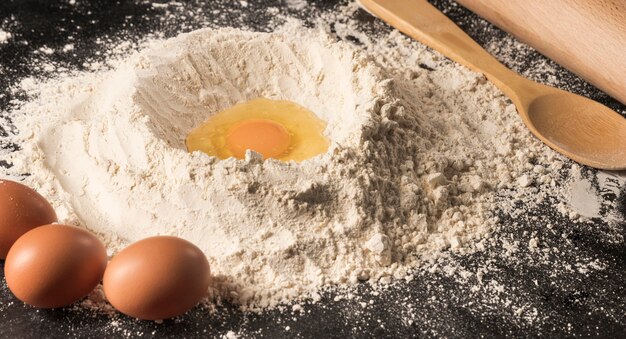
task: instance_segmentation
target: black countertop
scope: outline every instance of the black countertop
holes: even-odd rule
[[[241,337],[413,337],[417,336],[472,337],[527,337],[546,336],[550,337],[581,336],[618,337],[626,335],[626,252],[624,223],[607,223],[599,219],[573,223],[554,210],[555,199],[549,199],[539,208],[525,209],[515,217],[501,213],[501,226],[495,231],[494,239],[511,239],[527,245],[531,236],[537,238],[544,248],[553,248],[543,260],[537,260],[535,253],[524,247],[503,260],[501,242],[482,252],[453,258],[456,269],[477,272],[482,267],[489,267],[479,278],[471,277],[466,280],[440,270],[416,272],[413,281],[396,283],[383,292],[374,291],[366,284],[359,285],[353,298],[336,300],[334,291],[322,293],[321,301],[303,305],[301,312],[288,307],[259,314],[242,313],[231,305],[218,306],[214,313],[200,306],[182,317],[160,323],[140,321],[119,315],[114,317],[74,308],[54,310],[37,310],[24,305],[13,297],[2,278],[0,285],[0,337],[213,337],[226,335],[230,331]],[[285,6],[286,1],[181,1],[177,3],[164,1],[58,0],[5,0],[0,3],[0,27],[14,36],[5,44],[0,44],[0,111],[8,111],[12,99],[20,98],[21,93],[13,93],[8,89],[27,76],[54,76],[37,66],[45,60],[70,69],[83,69],[85,62],[102,61],[109,43],[124,40],[139,41],[142,35],[157,32],[169,36],[205,26],[234,26],[267,31],[273,16],[265,10],[268,6],[278,7],[281,13],[309,20],[323,12],[333,10],[341,1],[309,1],[309,6],[300,9]],[[545,62],[545,58],[527,46],[495,52],[508,66],[536,80],[553,82],[559,87],[593,98],[624,114],[625,107],[571,73],[553,64],[549,72],[537,71],[537,65]],[[484,47],[513,41],[508,35],[449,0],[432,1]],[[626,214],[626,188],[620,187],[618,193],[606,191],[602,193],[607,203],[618,202],[618,213]],[[365,30],[388,30],[387,26],[360,10],[355,16]],[[554,269],[574,265],[582,259],[587,263],[601,263],[602,268],[586,274],[580,270]],[[59,49],[69,43],[75,44],[74,52],[49,55],[37,51],[44,47]],[[9,123],[0,118],[0,136],[6,136]],[[593,178],[596,171],[584,168],[584,174]],[[10,149],[18,146],[4,143],[0,147]],[[205,20],[196,20],[201,9]],[[0,158],[0,167],[9,165]],[[167,3],[163,7],[152,3]]]

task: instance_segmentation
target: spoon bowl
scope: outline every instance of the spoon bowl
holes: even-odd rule
[[[449,58],[483,74],[512,100],[525,124],[534,135],[556,151],[580,163],[600,169],[619,170],[626,169],[626,119],[611,109],[590,99],[526,79],[507,68],[487,52],[441,12],[424,0],[359,0],[360,4],[369,12],[382,19],[397,29],[445,55]]]
[[[517,106],[519,113],[531,132],[549,146],[573,160],[593,167],[614,170],[626,169],[626,119],[611,109],[597,102],[581,96],[550,87],[532,83],[532,85],[545,87],[538,91],[539,95],[530,100],[527,105]]]

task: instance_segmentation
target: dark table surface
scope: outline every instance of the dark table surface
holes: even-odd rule
[[[544,336],[555,337],[578,336],[617,337],[626,335],[626,248],[624,244],[625,226],[623,222],[608,224],[600,218],[574,223],[553,210],[556,199],[549,199],[539,208],[526,209],[514,216],[501,213],[502,225],[495,231],[494,239],[514,239],[526,244],[533,235],[547,248],[557,249],[538,264],[531,251],[523,247],[505,261],[501,256],[501,243],[478,253],[453,258],[455,267],[471,271],[481,267],[491,267],[481,278],[482,288],[471,277],[468,282],[439,270],[429,271],[417,270],[412,282],[399,282],[379,293],[365,284],[359,285],[353,299],[335,300],[336,292],[323,292],[321,302],[304,304],[302,312],[288,307],[258,314],[242,313],[231,305],[220,305],[214,312],[200,306],[182,317],[160,323],[140,321],[119,315],[113,317],[81,309],[37,310],[24,305],[12,296],[3,279],[0,285],[0,337],[209,337],[222,336],[231,331],[241,337],[404,337],[425,336],[466,337],[495,336],[528,337]],[[281,13],[310,21],[323,12],[333,10],[341,1],[312,1],[304,8],[284,6],[290,1],[183,1],[63,0],[2,0],[0,4],[0,27],[14,36],[0,47],[0,110],[6,118],[0,120],[0,136],[6,136],[9,123],[6,117],[12,100],[22,98],[19,92],[8,89],[27,76],[49,77],[55,75],[36,66],[51,61],[58,67],[81,70],[86,62],[103,61],[109,44],[123,40],[138,41],[148,33],[162,32],[166,37],[205,26],[232,26],[267,31],[274,16],[265,10],[269,6],[278,7]],[[537,81],[550,81],[559,87],[593,98],[624,114],[625,107],[571,73],[551,63],[549,71],[536,65],[545,65],[545,58],[527,46],[518,46],[513,51],[495,48],[495,54],[510,67]],[[511,37],[449,0],[432,1],[484,47],[514,42]],[[568,267],[581,259],[602,264],[603,268],[588,275],[576,270],[555,271],[555,267]],[[622,187],[619,192],[602,192],[607,204],[617,203],[618,213],[626,214],[626,188]],[[355,16],[365,31],[389,30],[386,26],[360,10]],[[73,52],[48,55],[36,51],[43,47],[59,49],[68,43],[76,45]],[[584,168],[583,173],[593,179],[595,171]],[[1,148],[12,149],[17,145],[0,143]],[[10,165],[0,158],[0,167]],[[553,225],[548,233],[546,223]],[[165,2],[167,6],[153,6]]]

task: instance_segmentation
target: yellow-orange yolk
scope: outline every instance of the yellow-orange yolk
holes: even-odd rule
[[[252,119],[239,122],[231,128],[226,138],[226,145],[233,153],[238,158],[244,158],[246,150],[250,149],[261,154],[265,158],[274,158],[279,156],[288,150],[291,138],[287,129],[283,126],[270,120],[262,119]]]
[[[326,127],[326,123],[320,119],[312,112],[296,103],[283,100],[274,100],[263,98],[259,98],[241,103],[214,114],[205,121],[194,128],[187,134],[185,143],[189,152],[200,151],[223,160],[232,157],[244,160],[246,150],[249,149],[261,154],[265,160],[269,158],[284,161],[301,161],[314,157],[327,151],[330,143],[323,133]]]

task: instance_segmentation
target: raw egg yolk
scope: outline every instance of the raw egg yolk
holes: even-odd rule
[[[282,125],[270,120],[262,119],[250,119],[238,123],[231,128],[226,138],[227,147],[232,151],[237,158],[244,158],[246,150],[250,149],[261,154],[265,158],[273,158],[277,157],[289,149],[291,137],[288,130]]]
[[[252,150],[262,155],[264,159],[270,158],[282,161],[301,161],[314,157],[327,151],[330,143],[324,134],[326,123],[306,108],[296,103],[284,100],[274,100],[263,98],[259,98],[240,103],[212,115],[208,119],[191,130],[186,137],[185,143],[189,152],[200,151],[220,159],[227,159],[233,157],[244,160],[246,150]]]

